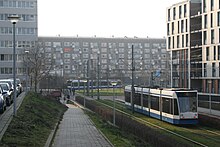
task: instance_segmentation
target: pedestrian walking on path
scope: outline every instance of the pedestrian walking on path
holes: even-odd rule
[[[84,114],[83,110],[79,108],[72,105],[66,105],[69,107],[67,111],[65,113],[57,131],[54,141],[53,146],[56,147],[110,147],[112,146],[107,140],[97,129],[86,114]]]

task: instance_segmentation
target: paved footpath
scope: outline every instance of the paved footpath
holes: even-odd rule
[[[52,146],[55,147],[110,147],[112,146],[101,134],[94,125],[86,114],[84,114],[83,110],[79,108],[72,105],[66,105],[69,107],[67,111],[65,113],[55,136],[54,142]]]

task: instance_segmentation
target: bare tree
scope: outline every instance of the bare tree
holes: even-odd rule
[[[29,49],[28,57],[26,62],[28,62],[29,74],[31,78],[31,86],[33,83],[34,87],[34,91],[37,92],[39,83],[44,77],[48,76],[50,72],[53,68],[54,62],[53,58],[46,53],[44,47],[38,43],[36,43],[35,46]]]

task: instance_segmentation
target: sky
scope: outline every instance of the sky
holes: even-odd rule
[[[123,36],[131,37],[135,36],[141,38],[149,37],[152,38],[161,38],[166,36],[166,8],[174,4],[186,0],[38,0],[38,36],[49,36],[74,37],[78,35],[80,37],[113,37],[125,37]]]

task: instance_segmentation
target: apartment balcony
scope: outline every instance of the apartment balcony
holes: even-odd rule
[[[190,44],[192,48],[193,47],[198,46],[198,47],[202,45],[202,40],[200,39],[196,39],[198,40],[191,40]]]
[[[202,10],[201,9],[201,2],[197,3],[193,3],[192,1],[190,11],[191,18],[193,16],[197,16],[201,15]]]
[[[191,24],[190,28],[191,32],[196,32],[201,31],[202,27],[202,23],[197,23],[199,24]]]

